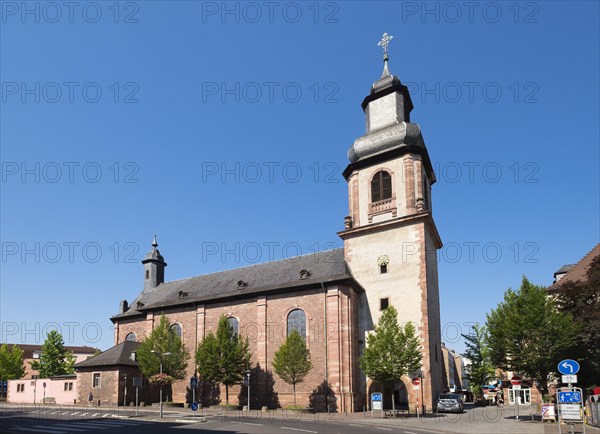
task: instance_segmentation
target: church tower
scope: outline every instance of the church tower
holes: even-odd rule
[[[430,409],[438,394],[442,392],[442,360],[437,262],[437,249],[443,247],[432,216],[431,186],[437,181],[419,125],[409,122],[413,105],[407,87],[401,83],[400,78],[389,73],[387,46],[392,37],[385,34],[380,44],[384,50],[384,66],[382,75],[374,84],[361,105],[366,117],[366,134],[356,139],[348,153],[350,163],[344,172],[349,192],[349,215],[345,219],[345,230],[339,233],[344,242],[345,258],[352,274],[365,290],[359,304],[359,344],[361,353],[366,343],[366,337],[377,323],[383,310],[392,304],[397,310],[400,324],[411,322],[416,326],[422,345],[422,390],[413,390],[409,376],[403,379],[404,384],[395,387],[396,403],[424,404]],[[363,392],[383,391],[382,387],[363,377]],[[383,396],[391,400],[389,390]]]
[[[152,248],[141,262],[144,266],[144,292],[148,292],[160,284],[164,282],[164,270],[167,264],[157,248],[158,244],[156,239],[156,235],[154,235],[152,246]]]

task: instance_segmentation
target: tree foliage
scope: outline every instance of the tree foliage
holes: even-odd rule
[[[532,284],[524,277],[520,288],[517,292],[510,289],[505,292],[503,301],[487,315],[487,329],[489,333],[489,345],[491,349],[491,359],[493,364],[506,370],[520,373],[540,381],[542,390],[547,390],[547,383],[550,374],[556,370],[557,364],[565,354],[566,350],[575,344],[578,327],[573,321],[571,314],[560,312],[554,299],[548,296],[545,288]]]
[[[305,339],[299,334],[297,330],[293,330],[287,337],[285,341],[280,347],[274,355],[272,364],[274,372],[285,382],[292,385],[294,398],[294,405],[296,405],[296,385],[302,382],[312,367],[310,353],[306,346]]]
[[[469,382],[469,387],[474,394],[479,395],[482,393],[482,386],[488,383],[495,375],[495,371],[491,359],[490,349],[488,343],[489,337],[485,326],[481,326],[476,323],[472,328],[472,334],[461,334],[465,340],[466,350],[463,355],[471,362],[466,368],[466,377]]]
[[[196,363],[201,377],[208,382],[225,384],[226,388],[226,403],[229,404],[229,386],[241,383],[247,370],[250,370],[250,360],[251,356],[248,339],[243,339],[236,334],[227,317],[223,315],[219,320],[216,333],[208,333],[198,347],[196,351]]]
[[[141,372],[146,378],[150,378],[160,373],[160,363],[162,357],[163,372],[165,375],[171,377],[174,381],[186,379],[186,369],[188,364],[189,354],[181,339],[175,332],[170,329],[170,324],[168,318],[162,314],[158,324],[146,338],[141,341],[137,349],[136,356]],[[171,354],[162,356],[158,355],[165,353]]]
[[[7,344],[2,344],[0,347],[0,381],[4,381],[14,379],[19,379],[23,377],[25,373],[25,367],[23,361],[23,350],[15,345],[14,344],[10,350]]]
[[[600,255],[591,262],[587,274],[587,281],[566,282],[560,285],[557,296],[557,303],[561,311],[571,314],[575,323],[579,325],[580,329],[578,344],[572,350],[569,355],[580,362],[581,369],[578,375],[579,385],[585,387],[600,386]]]
[[[372,334],[367,337],[367,346],[360,358],[360,367],[368,377],[385,385],[392,386],[401,381],[401,377],[419,369],[422,357],[421,348],[413,323],[406,323],[403,328],[398,324],[396,308],[389,306],[383,313]]]
[[[73,354],[65,349],[62,335],[57,330],[52,330],[47,335],[42,347],[42,352],[39,361],[35,360],[30,363],[32,369],[39,371],[39,378],[47,378],[54,376],[74,373],[73,366],[75,362],[75,358]]]

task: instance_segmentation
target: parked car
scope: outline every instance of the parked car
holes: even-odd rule
[[[462,413],[464,409],[464,404],[462,396],[458,394],[442,394],[438,396],[437,407],[437,412],[447,412]]]

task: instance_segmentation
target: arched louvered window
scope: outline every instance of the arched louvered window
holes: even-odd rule
[[[371,183],[371,202],[377,202],[383,200],[392,198],[392,182],[391,175],[386,171],[379,171],[373,176]]]
[[[299,309],[294,309],[288,314],[287,323],[287,334],[289,335],[293,330],[297,330],[300,335],[305,338],[306,336],[306,316],[303,310]]]
[[[125,340],[128,341],[133,341],[133,342],[137,341],[137,337],[135,333],[132,332],[127,334]]]

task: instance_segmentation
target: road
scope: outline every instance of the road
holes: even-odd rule
[[[208,416],[205,422],[193,422],[189,416],[170,414],[162,421],[150,420],[156,415],[146,412],[144,418],[116,417],[108,412],[101,414],[97,413],[78,414],[72,411],[63,412],[59,410],[42,412],[31,409],[12,413],[4,412],[0,421],[0,434],[76,434],[81,433],[114,434],[155,434],[163,433],[184,434],[207,433],[217,432],[223,433],[272,434],[362,434],[367,433],[388,434],[440,434],[439,430],[397,426],[379,425],[371,421],[363,422],[341,416],[327,417],[289,418],[256,418]]]

